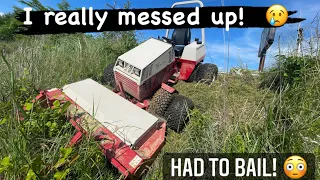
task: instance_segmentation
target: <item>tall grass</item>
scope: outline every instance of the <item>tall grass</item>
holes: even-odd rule
[[[182,135],[170,134],[164,152],[200,152],[233,153],[314,153],[316,157],[316,179],[320,179],[320,110],[319,95],[320,91],[319,80],[320,76],[319,59],[319,25],[314,30],[317,36],[309,38],[302,42],[303,45],[310,44],[310,48],[304,47],[304,49],[298,57],[293,49],[290,53],[282,54],[279,48],[280,53],[275,56],[277,60],[275,64],[258,78],[255,78],[247,74],[240,76],[225,75],[226,82],[229,84],[225,92],[223,76],[210,87],[204,85],[194,84],[179,83],[175,88],[192,99],[199,107],[190,113],[191,119],[190,123]],[[162,162],[161,155],[157,160],[152,171],[148,177],[151,179],[157,179],[161,176]],[[224,100],[228,102],[227,113],[227,122],[225,119]],[[313,44],[309,43],[312,38]]]
[[[0,179],[43,179],[62,178],[66,176],[70,179],[116,179],[118,175],[112,168],[106,168],[106,161],[94,141],[88,139],[75,148],[65,149],[66,145],[75,132],[63,115],[63,107],[57,104],[55,109],[48,108],[44,109],[37,103],[33,103],[32,99],[36,96],[38,89],[44,89],[56,87],[86,78],[92,78],[100,82],[103,70],[106,65],[115,61],[118,56],[136,45],[134,37],[128,37],[129,32],[94,37],[79,35],[38,36],[0,44],[3,50],[0,54],[3,54],[0,66],[0,83],[0,144]],[[18,120],[23,117],[23,121]]]
[[[8,61],[9,62],[14,65],[15,73],[17,77],[22,76],[26,71],[30,76],[31,80],[37,88],[42,88],[59,87],[65,84],[85,78],[90,77],[98,80],[102,75],[103,69],[106,65],[106,64],[114,62],[118,56],[136,44],[129,44],[126,41],[116,37],[99,37],[95,38],[79,35],[65,35],[63,36],[38,36],[17,41],[1,44],[2,47],[5,47],[5,55]],[[0,80],[1,84],[0,91],[5,93],[7,86],[8,76],[10,73],[3,63],[0,66],[0,71],[1,75]]]
[[[181,134],[169,134],[166,145],[162,153],[166,152],[217,153],[314,153],[316,156],[316,168],[317,178],[319,178],[320,168],[320,124],[319,95],[320,89],[319,82],[320,72],[318,68],[313,71],[309,71],[311,77],[306,82],[300,85],[296,85],[291,88],[285,87],[280,93],[273,90],[270,85],[266,88],[261,88],[261,78],[236,77],[227,75],[226,80],[228,83],[227,102],[228,100],[228,117],[227,122],[224,121],[223,96],[224,91],[223,84],[223,80],[217,81],[211,87],[204,85],[195,84],[179,83],[176,87],[179,92],[186,95],[192,99],[199,107],[190,113],[191,120],[184,132]],[[148,177],[151,179],[157,179],[161,177],[162,161],[161,155],[157,160],[151,172]]]
[[[68,155],[69,150],[63,148],[75,131],[64,120],[62,115],[54,109],[41,109],[37,104],[33,104],[31,100],[36,94],[36,90],[57,87],[86,78],[91,78],[100,81],[105,65],[114,62],[117,57],[136,45],[131,34],[107,34],[109,35],[94,38],[89,36],[79,35],[38,36],[0,44],[4,49],[4,57],[8,63],[0,63],[0,70],[0,157],[6,166],[0,166],[3,172],[0,179],[23,179],[27,176],[52,179],[58,171],[62,177],[65,172],[69,179],[116,179],[118,175],[113,169],[106,166],[104,158],[91,140],[86,141],[76,148]],[[307,152],[315,153],[318,159],[320,155],[320,122],[319,118],[320,106],[320,83],[319,54],[310,56],[294,57],[279,56],[281,61],[280,66],[267,71],[260,79],[247,74],[240,76],[225,75],[211,86],[202,84],[179,82],[175,87],[180,93],[189,97],[195,102],[197,108],[190,113],[191,120],[183,133],[179,134],[169,132],[166,145],[156,160],[147,178],[152,180],[161,178],[162,156],[163,152],[191,152],[248,153],[288,152],[292,153]],[[28,106],[24,121],[17,121],[17,107]],[[65,166],[61,168],[54,167],[67,153]],[[228,106],[227,114],[225,117],[224,98],[227,98]],[[226,94],[224,84],[224,77],[228,85]],[[306,61],[314,64],[305,64]]]

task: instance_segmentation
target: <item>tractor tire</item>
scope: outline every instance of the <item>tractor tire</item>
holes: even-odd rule
[[[167,91],[161,88],[153,95],[153,96],[151,100],[150,105],[148,109],[148,113],[149,112],[154,115],[163,116],[166,110],[174,97],[174,95]]]
[[[187,81],[188,82],[196,82],[197,80],[197,75],[199,71],[200,67],[201,69],[202,64],[199,63],[194,69],[192,73],[189,77]]]
[[[197,74],[197,81],[205,82],[205,83],[209,84],[213,81],[217,79],[218,75],[218,68],[215,64],[211,64],[207,63],[201,65]]]
[[[188,117],[188,111],[194,108],[194,103],[189,99],[181,95],[176,95],[167,109],[164,115],[164,119],[165,117],[167,121],[167,126],[172,130],[178,133],[182,131],[184,129],[185,125],[189,120]]]
[[[108,85],[112,87],[113,88],[117,87],[116,86],[116,84],[114,75],[113,66],[114,68],[114,64],[112,63],[110,64],[106,67],[105,67],[103,75],[103,83],[106,85]]]

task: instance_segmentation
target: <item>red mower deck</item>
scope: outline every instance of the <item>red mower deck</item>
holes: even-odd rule
[[[101,149],[108,159],[122,174],[124,179],[135,179],[139,177],[144,173],[152,163],[165,143],[166,123],[111,91],[91,79],[90,79],[67,85],[61,89],[54,89],[46,91],[42,91],[36,98],[38,101],[42,100],[51,106],[54,101],[59,100],[61,104],[67,101],[71,102],[67,115],[69,121],[78,131],[74,137],[70,141],[71,146],[79,142],[84,135],[92,134],[99,143]],[[118,108],[119,115],[116,111],[112,114],[118,114],[118,117],[127,118],[131,118],[126,120],[122,119],[124,121],[122,124],[127,124],[127,127],[122,130],[117,125],[121,124],[116,122],[117,119],[107,122],[102,122],[110,117],[104,112],[113,111]],[[100,100],[112,99],[115,103],[111,104],[108,102],[104,103],[111,105],[105,108],[103,102],[89,102],[88,99],[92,94],[92,100],[102,99]],[[130,127],[138,117],[145,118],[141,121],[139,127]],[[148,119],[154,121],[155,123],[144,124]],[[98,107],[93,106],[101,103],[101,112]],[[123,133],[129,133],[130,139]],[[90,113],[90,108],[97,108]],[[131,114],[126,112],[129,109],[131,109]]]

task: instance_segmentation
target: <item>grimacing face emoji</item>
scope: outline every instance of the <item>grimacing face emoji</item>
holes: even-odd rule
[[[298,179],[304,176],[307,170],[307,164],[305,160],[302,157],[298,156],[290,156],[289,159],[288,157],[284,163],[284,166],[283,166],[285,174],[290,178],[293,179]]]
[[[272,5],[267,11],[266,15],[267,21],[273,26],[277,26],[275,27],[281,26],[285,24],[288,18],[288,14],[287,10],[281,5],[277,4],[276,5]]]

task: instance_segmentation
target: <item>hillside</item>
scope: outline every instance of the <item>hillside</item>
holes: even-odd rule
[[[136,45],[128,32],[118,36],[103,36],[96,38],[82,35],[44,36],[26,38],[0,44],[4,49],[0,70],[1,74],[0,133],[1,144],[0,149],[0,157],[4,163],[1,167],[3,179],[22,178],[28,176],[48,177],[68,175],[69,178],[86,179],[90,177],[94,179],[115,179],[119,175],[111,168],[105,166],[105,160],[92,141],[88,140],[70,152],[66,149],[61,149],[75,132],[57,109],[53,110],[40,108],[31,102],[37,93],[36,89],[43,89],[57,87],[86,78],[92,78],[100,82],[103,70],[106,64],[114,62],[117,56]],[[283,69],[281,73],[275,68],[255,78],[248,73],[242,76],[226,75],[220,75],[218,80],[209,86],[205,84],[179,82],[175,87],[181,94],[185,95],[194,101],[197,108],[190,112],[191,120],[184,132],[178,134],[170,131],[165,146],[148,175],[149,179],[158,179],[161,175],[161,157],[164,152],[224,152],[228,153],[245,152],[314,152],[319,159],[320,152],[319,145],[319,95],[320,91],[319,80],[320,74],[317,57],[306,57],[309,66],[297,66],[303,62],[301,58],[283,58]],[[61,159],[61,155],[65,155],[66,159],[62,160],[66,164],[66,168],[57,175],[58,169],[52,168]],[[17,121],[16,110],[26,105],[25,121]],[[110,37],[114,38],[111,42]]]

